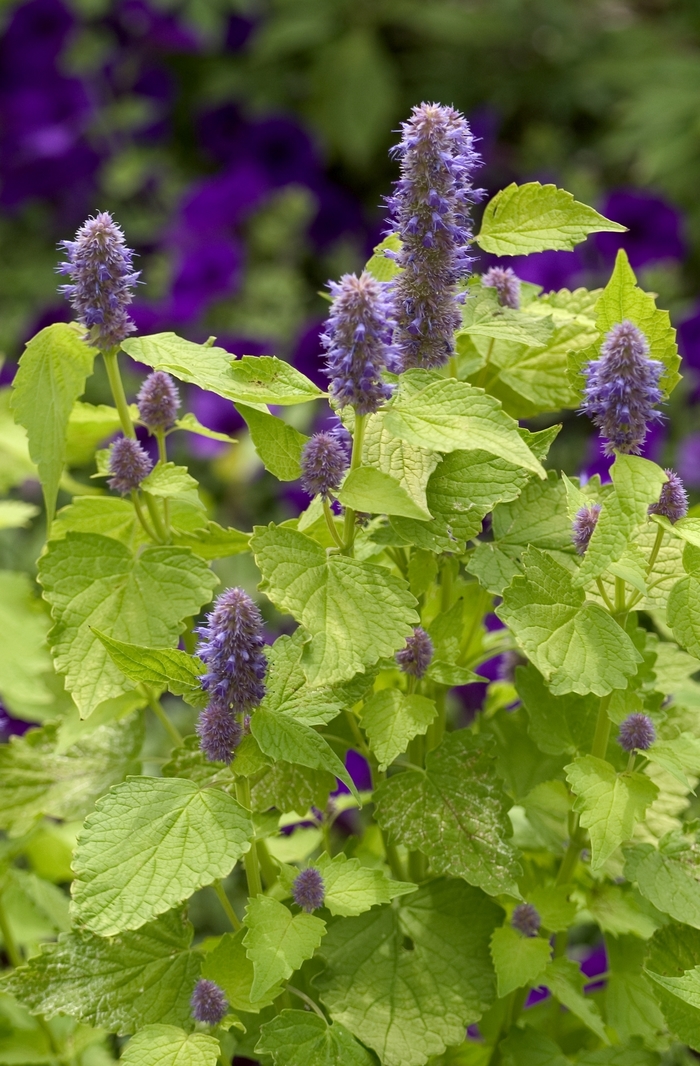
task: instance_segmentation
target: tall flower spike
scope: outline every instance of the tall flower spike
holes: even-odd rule
[[[311,866],[298,874],[292,885],[292,892],[295,903],[309,913],[323,905],[325,890],[324,882],[320,872]]]
[[[124,495],[136,489],[152,469],[152,461],[141,445],[134,438],[120,437],[112,444],[109,454],[109,470],[112,475],[108,482],[109,486]]]
[[[403,672],[419,679],[423,677],[430,665],[434,651],[432,640],[422,627],[416,627],[413,633],[407,638],[405,648],[396,653],[395,660]]]
[[[649,506],[648,511],[649,515],[656,514],[664,516],[674,523],[687,514],[688,508],[688,498],[680,476],[670,469],[666,469],[667,481],[662,487],[658,502]]]
[[[196,1021],[212,1025],[216,1025],[223,1020],[228,1011],[228,1003],[225,993],[215,982],[202,978],[197,982],[191,998],[191,1008],[192,1014]]]
[[[499,304],[504,307],[519,309],[520,305],[520,291],[521,283],[514,271],[510,268],[492,267],[482,277],[482,286],[494,288],[497,293]]]
[[[647,750],[654,742],[656,738],[655,728],[650,718],[642,713],[632,713],[621,723],[618,736],[618,742],[625,752],[630,753],[636,749]]]
[[[127,247],[122,230],[106,211],[88,219],[78,230],[74,241],[61,241],[59,245],[67,254],[68,260],[57,267],[58,273],[71,276],[72,283],[60,286],[59,291],[68,298],[81,324],[86,327],[89,342],[104,351],[122,342],[135,328],[127,309],[133,298],[132,290],[141,273],[133,270],[133,251]]]
[[[583,372],[587,379],[582,410],[589,415],[606,440],[605,454],[611,455],[615,453],[638,454],[647,435],[648,423],[661,420],[661,415],[654,407],[664,399],[659,384],[664,368],[662,363],[649,358],[649,345],[646,337],[632,322],[625,320],[612,328],[607,334],[598,359],[588,363]]]
[[[572,524],[572,537],[576,550],[579,555],[585,554],[598,521],[602,506],[596,503],[589,506],[584,506],[577,512]]]
[[[460,324],[458,282],[470,272],[472,259],[468,254],[468,245],[472,238],[470,207],[482,194],[471,185],[473,173],[481,161],[473,146],[473,139],[467,120],[452,107],[425,103],[413,108],[412,117],[402,125],[402,139],[392,152],[400,160],[400,178],[387,204],[392,214],[391,229],[403,242],[395,258],[402,271],[394,280],[398,327],[395,337],[402,368],[434,368],[445,364],[454,351],[454,333]]]
[[[180,404],[179,392],[170,375],[162,371],[153,371],[143,383],[137,398],[140,419],[151,430],[165,430],[170,428],[175,422]]]
[[[387,285],[378,281],[365,270],[359,277],[353,274],[345,274],[338,283],[330,281],[329,286],[333,300],[325,332],[320,339],[327,354],[327,367],[325,372],[330,379],[330,395],[338,407],[353,406],[358,415],[373,413],[392,395],[392,388],[382,381],[381,373],[394,359],[391,337],[394,327],[393,302]]]
[[[312,436],[303,447],[300,460],[301,470],[301,482],[304,489],[311,497],[320,494],[325,500],[339,488],[348,466],[348,458],[346,450],[336,434],[332,432],[321,432]]]

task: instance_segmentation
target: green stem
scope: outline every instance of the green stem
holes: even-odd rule
[[[220,879],[213,881],[213,887],[221,905],[233,928],[237,932],[242,928],[242,924],[235,912],[226,894]]]
[[[636,760],[636,752],[632,751],[629,755],[628,762],[626,769],[626,773],[630,773],[634,771]]]
[[[255,898],[263,893],[256,846],[253,844],[244,856],[244,863],[247,880],[249,898]],[[251,802],[250,785],[247,778],[238,776],[236,780],[236,796],[238,801],[247,811],[251,811]]]
[[[406,881],[406,874],[397,849],[395,845],[389,843],[383,830],[381,832],[386,861],[390,868],[395,879],[402,881]]]
[[[263,840],[257,840],[256,845],[257,855],[260,868],[268,890],[275,884],[278,879],[278,870],[270,855],[268,848]]]
[[[654,544],[651,551],[647,567],[646,574],[647,578],[651,575],[654,565],[658,557],[663,540],[665,531],[662,526],[658,525]]]
[[[615,614],[615,607],[607,594],[606,590],[600,577],[596,578],[596,584],[608,610],[611,614]]]
[[[612,692],[601,698],[594,737],[591,750],[593,756],[604,760],[606,755],[611,729],[611,721],[608,714],[608,710],[612,697]]]
[[[431,751],[439,746],[444,736],[446,725],[446,689],[442,686],[435,686],[435,693],[434,697],[437,710],[437,714],[429,726],[426,737],[426,747],[427,751]]]
[[[344,548],[344,544],[338,533],[328,499],[323,499],[323,511],[327,526],[335,543],[341,550]]]
[[[157,507],[156,501],[150,493],[144,491],[143,495],[155,531],[158,539],[163,543],[167,543],[169,536]]]
[[[148,523],[140,501],[138,492],[134,489],[131,493],[131,498],[137,517],[145,531],[151,540],[156,541],[158,539]]]
[[[108,351],[104,351],[103,355],[112,394],[119,416],[123,434],[135,440],[136,436],[118,365],[117,354],[120,347],[116,346]]]
[[[624,579],[616,576],[615,579],[615,614],[619,616],[624,614],[626,609],[626,592]]]
[[[162,428],[155,431],[158,448],[159,462],[163,464],[167,464],[167,452],[165,432]],[[163,502],[164,522],[168,536],[170,532],[170,502],[168,498],[164,498]]]
[[[298,997],[304,1002],[320,1017],[327,1023],[327,1019],[317,1004],[303,992],[288,984],[286,987],[287,991]]]
[[[185,646],[185,650],[191,655],[195,654],[196,648],[198,643],[198,639],[197,635],[194,631],[195,618],[191,617],[186,620],[186,627],[182,635],[182,639]]]
[[[456,356],[453,355],[449,358],[448,369],[449,376],[453,378],[457,378],[458,377]]]
[[[356,413],[350,471],[360,468],[362,461],[362,453],[367,415],[360,415]],[[344,537],[344,554],[352,556],[355,536],[355,525],[356,513],[354,509],[348,507],[345,512]]]
[[[371,757],[368,746],[362,734],[353,711],[345,708],[344,715],[362,755],[370,762]]]
[[[176,747],[181,747],[183,744],[183,737],[168,717],[159,700],[158,701],[148,687],[144,684],[143,689],[147,697],[149,706],[153,712],[165,729]]]

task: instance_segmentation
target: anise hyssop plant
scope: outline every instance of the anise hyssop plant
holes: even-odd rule
[[[0,747],[0,931],[8,969],[0,982],[0,1063],[214,1066],[239,1057],[272,1066],[649,1066],[689,1063],[700,1046],[700,842],[693,814],[700,767],[700,527],[678,476],[639,455],[678,378],[679,357],[668,315],[639,286],[623,251],[604,290],[543,292],[502,264],[475,275],[473,245],[500,258],[571,247],[594,231],[623,229],[553,185],[510,185],[486,204],[477,236],[471,219],[480,162],[465,117],[450,107],[423,103],[402,127],[385,239],[362,272],[331,282],[323,342],[327,393],[277,357],[242,357],[168,333],[137,337],[128,310],[138,278],[123,232],[108,213],[95,214],[64,247],[63,287],[77,322],[46,327],[29,343],[0,408],[15,457],[0,482],[5,490],[38,476],[45,501],[46,542],[38,561],[39,600],[24,572],[0,572],[0,695],[9,712],[35,726]],[[212,433],[183,409],[183,383],[193,383],[236,404],[261,462],[280,482],[299,482],[310,500],[298,517],[240,532],[212,521],[192,474],[167,456],[173,433]],[[608,482],[570,478],[544,465],[563,409],[590,419],[613,460]],[[259,587],[217,587],[228,557],[247,554]],[[452,690],[481,682],[497,661],[498,675],[472,721]],[[107,370],[113,406],[81,401],[96,360]],[[120,367],[127,357],[151,370],[134,398],[125,396]],[[13,497],[0,504],[2,525],[21,527],[33,509]],[[94,456],[99,488],[74,476]],[[593,987],[581,962],[593,952],[602,960]],[[323,432],[303,433],[329,411]],[[56,511],[59,488],[73,500]]]

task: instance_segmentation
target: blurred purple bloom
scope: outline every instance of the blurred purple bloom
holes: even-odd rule
[[[582,283],[582,276],[584,267],[581,253],[578,249],[573,251],[546,251],[508,259],[507,263],[521,280],[541,286],[544,292],[557,291],[562,288],[574,288]]]
[[[61,0],[31,0],[16,6],[0,40],[0,91],[20,80],[30,84],[35,78],[43,79],[47,71],[51,71],[75,24],[74,16]]]
[[[201,244],[182,247],[180,254],[180,265],[173,282],[170,297],[170,313],[174,322],[185,323],[198,319],[211,303],[235,291],[239,281],[242,264],[242,252],[236,241],[222,237],[207,236]]]
[[[279,186],[293,182],[306,183],[319,167],[310,138],[306,132],[296,123],[285,118],[273,117],[252,125],[248,135],[248,147],[255,161],[264,171],[272,185]]]
[[[700,307],[694,315],[684,320],[680,325],[678,331],[678,336],[680,351],[684,360],[696,370],[700,370]]]
[[[269,182],[261,168],[248,163],[194,183],[188,191],[181,205],[174,233],[174,239],[177,244],[194,237],[202,243],[205,235],[217,235],[243,220],[269,190]]]
[[[680,475],[685,485],[695,488],[700,488],[700,431],[689,435],[680,443],[676,463]]]
[[[532,937],[537,936],[541,925],[541,918],[536,908],[532,904],[524,903],[516,906],[512,914],[511,923],[513,927],[527,937]]]
[[[159,5],[146,3],[145,0],[122,0],[118,7],[115,23],[123,39],[125,35],[133,40],[141,42],[150,49],[178,53],[195,52],[201,48],[202,43],[191,29],[182,24],[172,15],[158,9]]]
[[[293,366],[309,378],[320,388],[325,391],[328,383],[323,368],[323,350],[321,339],[325,324],[322,320],[316,320],[301,331],[291,361]]]
[[[595,244],[606,261],[612,265],[619,248],[624,248],[634,269],[652,262],[667,259],[682,259],[685,254],[685,244],[681,234],[681,218],[678,212],[664,200],[648,192],[640,190],[616,190],[608,196],[601,209],[605,216],[628,227],[629,233],[597,233],[594,237]]]
[[[482,286],[493,288],[497,291],[499,305],[517,310],[520,306],[520,280],[511,268],[496,267],[489,268],[482,276]]]

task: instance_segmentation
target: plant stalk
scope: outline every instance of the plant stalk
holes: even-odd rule
[[[213,887],[221,905],[233,928],[237,932],[242,928],[242,924],[235,912],[226,894],[220,878],[213,882]]]
[[[362,462],[362,454],[367,415],[356,415],[350,469],[352,471],[360,467]],[[343,553],[352,557],[355,535],[355,527],[356,513],[353,508],[347,507],[345,513],[344,534],[343,538],[344,544]]]
[[[143,688],[148,700],[148,705],[165,729],[176,747],[181,747],[183,744],[183,737],[175,726],[168,717],[159,700],[157,700],[149,688],[144,685]]]
[[[255,898],[263,893],[257,850],[253,841],[249,850],[244,854],[244,864],[248,887],[249,898]],[[247,811],[251,811],[251,804],[250,783],[246,777],[236,777],[236,797],[238,801]]]

